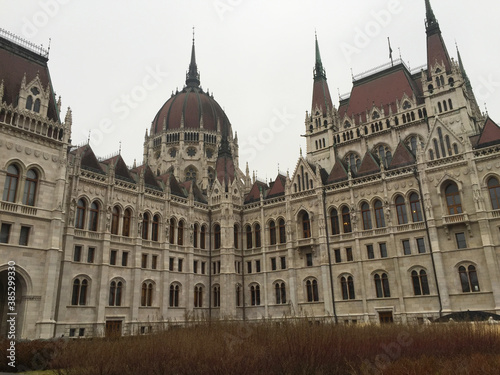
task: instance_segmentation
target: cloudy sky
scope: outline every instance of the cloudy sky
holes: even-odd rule
[[[240,140],[240,169],[249,161],[250,170],[257,170],[259,179],[274,178],[278,170],[293,172],[301,146],[305,155],[304,128],[305,111],[310,110],[312,97],[312,71],[314,64],[314,34],[316,29],[332,97],[349,92],[352,86],[351,69],[354,75],[389,62],[387,37],[391,38],[395,59],[400,55],[412,70],[426,63],[425,14],[424,0],[358,0],[349,2],[334,0],[150,0],[143,1],[118,0],[1,0],[0,27],[45,47],[52,38],[49,65],[55,91],[62,96],[63,107],[71,107],[73,111],[73,144],[85,143],[91,130],[91,143],[98,156],[105,156],[118,151],[121,140],[123,157],[128,164],[142,161],[144,134],[159,109],[177,88],[182,89],[190,57],[192,26],[196,27],[196,52],[202,87],[209,90],[226,112]],[[498,18],[500,6],[496,0],[460,0],[452,1],[434,0],[432,3],[451,56],[456,57],[455,40],[458,45],[481,108],[487,107],[491,118],[500,123],[500,87]]]

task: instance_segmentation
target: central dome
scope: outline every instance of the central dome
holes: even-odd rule
[[[181,91],[172,96],[162,107],[158,112],[153,121],[152,126],[152,135],[160,134],[163,130],[170,130],[184,128],[191,130],[198,129],[203,129],[228,135],[231,134],[231,125],[226,115],[219,104],[211,96],[196,85],[188,85]]]

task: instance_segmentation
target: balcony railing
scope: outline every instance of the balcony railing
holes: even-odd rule
[[[469,221],[468,215],[465,213],[461,213],[463,214],[451,215],[443,216],[443,220],[445,224],[450,225],[448,224],[453,224],[467,222]]]

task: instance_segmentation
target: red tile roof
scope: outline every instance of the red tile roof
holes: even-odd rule
[[[250,191],[246,197],[244,203],[248,203],[260,200],[260,195],[261,189],[265,198],[265,193],[268,188],[267,184],[264,183],[259,181],[255,181]]]
[[[316,107],[323,109],[321,114],[326,115],[327,108],[331,110],[333,107],[332,101],[326,79],[321,78],[314,80],[313,91],[313,98],[312,103],[311,113],[312,115]]]
[[[267,198],[283,195],[285,194],[286,178],[286,177],[280,174],[279,173],[272,185],[267,196]]]
[[[383,107],[386,115],[388,115],[390,107],[393,113],[397,112],[396,100],[401,100],[405,94],[410,98],[420,96],[417,85],[406,68],[401,64],[355,82],[349,98],[346,104],[339,107],[339,114],[341,118],[346,115],[351,118],[354,116],[357,124],[359,124],[359,116],[361,113],[361,121],[366,123],[367,119],[366,111],[371,110],[374,105],[378,108]]]
[[[235,176],[235,168],[234,163],[231,157],[225,155],[223,156],[219,156],[216,163],[216,172],[217,178],[220,183],[223,187],[231,185],[234,180]]]
[[[380,172],[380,168],[379,165],[373,156],[370,152],[367,152],[363,158],[363,159],[357,173],[358,176],[366,175]]]
[[[30,83],[38,75],[45,91],[49,85],[50,89],[50,96],[47,116],[50,120],[59,121],[59,117],[47,63],[48,59],[24,48],[6,39],[0,37],[0,81],[4,80],[4,92],[3,101],[16,107],[18,104],[18,98],[24,74],[26,74],[26,84]]]
[[[495,144],[500,143],[500,128],[489,116],[485,122],[478,141],[476,147],[480,148],[489,146]]]
[[[451,61],[441,34],[442,33],[436,33],[427,37],[427,46],[428,68],[428,73],[430,72],[430,68],[436,64],[436,62],[441,65],[443,62],[447,73],[451,71]]]
[[[348,179],[348,174],[346,169],[342,162],[338,159],[336,159],[336,161],[329,175],[327,180],[327,184],[331,184],[344,180]]]
[[[393,155],[392,160],[388,168],[397,168],[407,166],[415,163],[415,158],[411,151],[407,147],[403,142],[400,142],[397,147]]]

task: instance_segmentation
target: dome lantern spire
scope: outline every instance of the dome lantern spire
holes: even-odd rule
[[[194,26],[193,29],[193,33],[192,46],[191,59],[188,72],[187,71],[186,78],[186,85],[190,87],[199,87],[200,83],[200,75],[197,68],[195,53],[195,45],[194,30]]]

